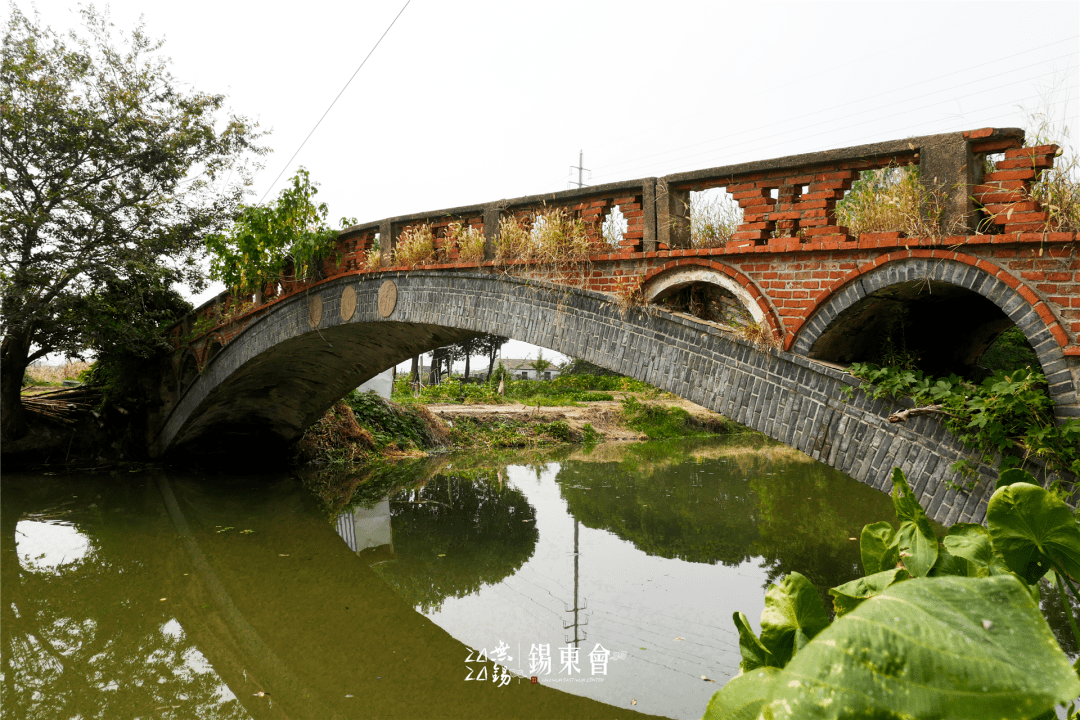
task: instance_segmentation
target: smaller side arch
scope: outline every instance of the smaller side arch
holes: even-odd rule
[[[208,363],[212,361],[215,356],[220,353],[224,346],[225,342],[220,333],[214,332],[206,338],[204,349],[202,353],[203,360],[201,364],[204,369]]]
[[[647,273],[642,280],[642,292],[646,301],[650,302],[661,295],[694,283],[704,283],[718,286],[732,293],[749,313],[756,323],[768,325],[777,339],[782,338],[782,325],[778,315],[768,299],[748,276],[731,266],[716,262],[696,259],[671,261]]]
[[[178,393],[182,394],[199,375],[200,371],[198,360],[194,352],[191,348],[187,348],[183,352],[181,357],[177,365],[176,375]]]
[[[809,357],[815,345],[842,313],[877,291],[904,283],[935,281],[967,289],[991,302],[1022,332],[1037,355],[1055,404],[1055,413],[1060,420],[1080,416],[1077,387],[1063,350],[1069,339],[1055,316],[1030,288],[1003,270],[981,259],[953,251],[920,249],[890,253],[862,265],[836,281],[815,298],[812,314],[787,334],[785,347],[795,354]]]

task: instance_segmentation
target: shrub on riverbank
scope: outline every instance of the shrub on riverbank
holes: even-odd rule
[[[320,420],[307,430],[296,446],[295,455],[299,461],[311,463],[358,463],[367,461],[380,454],[415,453],[447,446],[451,440],[446,426],[422,406],[403,407],[386,401],[373,392],[363,393],[353,391],[331,408]]]

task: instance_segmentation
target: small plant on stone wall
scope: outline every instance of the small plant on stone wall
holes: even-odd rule
[[[457,245],[460,261],[467,262],[480,262],[484,261],[485,245],[485,238],[483,230],[475,227],[465,227],[461,222],[454,222],[448,227],[447,239]]]
[[[838,225],[848,227],[853,236],[873,232],[901,232],[910,237],[939,237],[964,231],[958,224],[941,227],[945,206],[945,193],[928,188],[920,182],[919,166],[906,165],[863,171],[843,198],[836,203],[835,214]]]
[[[760,350],[778,350],[782,347],[780,341],[776,338],[767,324],[758,322],[744,312],[740,322],[733,325],[735,336],[751,343]]]
[[[436,263],[436,254],[431,226],[427,223],[406,228],[400,235],[394,250],[394,264],[413,267],[420,265]]]
[[[643,289],[644,274],[639,276],[619,278],[614,293],[615,303],[624,318],[632,307],[642,307],[646,305]]]

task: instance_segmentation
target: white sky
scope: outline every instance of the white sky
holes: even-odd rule
[[[1049,110],[1055,123],[1077,133],[1080,74],[1080,2],[668,2],[553,0],[542,3],[413,0],[291,165],[285,165],[401,8],[405,1],[250,3],[227,0],[148,3],[144,0],[113,0],[109,6],[116,29],[128,31],[142,15],[148,35],[165,38],[175,77],[201,91],[226,93],[233,111],[258,119],[273,150],[256,179],[254,201],[262,197],[282,170],[271,199],[300,164],[308,168],[335,220],[348,215],[365,222],[391,216],[566,189],[580,150],[596,184],[913,136],[986,127],[1029,127],[1026,113]],[[60,31],[78,26],[76,4],[50,0],[36,4],[43,21]],[[536,349],[517,342],[505,350],[506,357],[523,357]]]

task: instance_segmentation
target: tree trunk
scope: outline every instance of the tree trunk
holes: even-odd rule
[[[465,357],[465,361],[464,378],[466,382],[469,380],[470,374],[470,354],[466,352]]]
[[[436,355],[433,351],[431,358],[428,374],[428,385],[435,385],[436,383],[437,364],[436,359]]]
[[[418,382],[419,378],[420,357],[419,355],[412,358],[410,374],[410,383],[414,384]]]
[[[30,340],[28,333],[13,332],[7,335],[0,346],[0,435],[3,441],[11,441],[22,437],[26,431],[26,417],[21,401],[22,382],[28,363]]]

